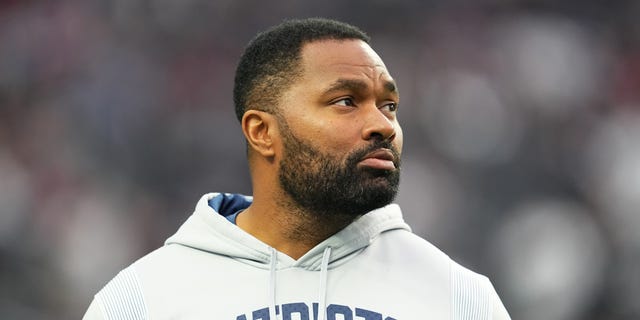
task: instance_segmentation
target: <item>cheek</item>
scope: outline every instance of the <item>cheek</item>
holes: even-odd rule
[[[352,121],[341,121],[337,122],[331,122],[327,124],[327,128],[329,128],[327,135],[327,139],[330,144],[328,147],[332,149],[339,154],[345,155],[353,151],[354,147],[362,144],[360,125],[356,122]]]
[[[329,120],[321,121],[316,120],[312,123],[308,123],[305,132],[305,136],[311,141],[315,141],[316,145],[321,146],[322,150],[336,155],[341,156],[349,152],[358,141],[360,136],[355,123],[343,121],[333,121]]]

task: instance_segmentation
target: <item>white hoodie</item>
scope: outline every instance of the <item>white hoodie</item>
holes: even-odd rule
[[[392,204],[366,214],[336,234],[319,244],[299,259],[295,260],[260,241],[228,221],[225,217],[250,203],[252,198],[238,195],[212,193],[201,197],[194,213],[162,247],[140,259],[121,272],[96,294],[83,319],[137,319],[289,320],[398,320],[452,319],[457,320],[510,319],[504,307],[489,280],[460,266],[431,244],[414,234],[403,220],[399,206]]]

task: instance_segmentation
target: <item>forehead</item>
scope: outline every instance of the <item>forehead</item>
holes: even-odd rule
[[[375,81],[379,79],[392,80],[382,60],[368,44],[360,40],[323,40],[321,41],[316,41],[305,44],[302,49],[302,64],[305,77],[335,79],[336,76],[341,77],[361,77],[368,78]]]

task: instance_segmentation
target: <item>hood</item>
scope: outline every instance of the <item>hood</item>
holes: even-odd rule
[[[403,221],[399,205],[391,204],[372,211],[364,215],[339,232],[319,244],[297,260],[275,250],[227,220],[226,216],[230,215],[249,206],[252,201],[252,197],[237,194],[221,193],[210,193],[205,195],[198,201],[195,211],[173,236],[168,239],[165,244],[178,244],[219,255],[226,256],[259,268],[268,269],[273,268],[280,269],[292,267],[303,268],[309,270],[320,270],[326,248],[331,250],[331,254],[328,263],[329,267],[336,266],[366,247],[380,234],[394,230],[410,230],[409,226]]]

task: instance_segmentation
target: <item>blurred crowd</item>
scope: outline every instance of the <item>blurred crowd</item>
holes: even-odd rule
[[[251,193],[243,136],[233,114],[232,93],[234,67],[245,45],[257,32],[286,18],[322,16],[357,24],[372,36],[372,43],[399,84],[401,95],[400,119],[405,135],[401,189],[398,200],[415,232],[430,240],[459,262],[490,277],[514,320],[621,320],[640,318],[640,31],[638,1],[473,0],[463,1],[374,0],[312,1],[101,0],[20,1],[0,1],[0,314],[2,319],[79,319],[95,293],[120,269],[160,245],[187,218],[201,194],[213,191]]]

